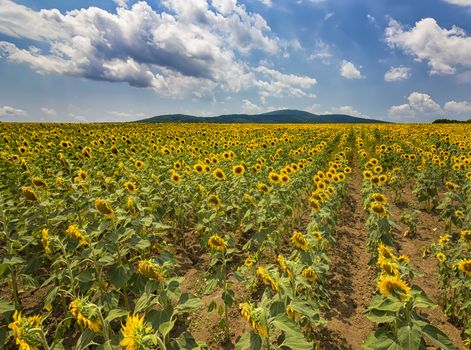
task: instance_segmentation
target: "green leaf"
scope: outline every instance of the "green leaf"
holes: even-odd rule
[[[382,328],[369,335],[365,341],[363,345],[363,350],[404,350],[399,343],[388,330]]]
[[[82,333],[77,341],[75,348],[77,350],[81,350],[85,349],[91,345],[94,345],[93,340],[95,336],[95,333],[87,328]]]
[[[77,280],[83,283],[87,283],[95,280],[95,278],[94,274],[95,270],[93,269],[85,269],[87,270],[83,270],[80,274],[79,273],[76,277]]]
[[[13,303],[10,303],[10,302],[3,299],[0,299],[0,314],[5,314],[3,313],[11,312],[15,311],[15,307]]]
[[[262,347],[262,338],[257,334],[253,332],[250,333],[246,334],[245,334],[237,339],[237,341],[235,345],[235,350],[260,350]]]
[[[151,310],[147,315],[147,319],[152,325],[155,330],[159,329],[159,325],[169,321],[172,319],[173,314],[173,310],[170,306],[165,309],[161,310]]]
[[[280,301],[276,301],[272,303],[270,307],[270,315],[271,317],[275,317],[279,315],[283,315],[285,312],[285,306],[284,302]]]
[[[197,343],[191,334],[187,332],[184,332],[176,339],[172,342],[170,349],[180,350],[182,349],[187,350],[200,349],[199,345]]]
[[[161,333],[164,338],[168,335],[173,328],[175,324],[175,321],[168,321],[160,324],[158,328],[160,333]]]
[[[152,305],[151,304],[150,301],[152,300],[153,296],[150,294],[144,293],[139,297],[135,303],[134,313],[137,313],[147,308]]]
[[[110,282],[115,288],[120,289],[127,283],[132,276],[133,272],[129,265],[118,265],[120,266],[115,266],[109,269],[108,272],[108,278]]]
[[[183,293],[180,297],[179,303],[175,308],[175,313],[181,313],[188,312],[197,308],[201,307],[202,303],[200,299],[196,297],[189,293]]]
[[[449,338],[440,330],[432,325],[428,324],[422,327],[422,332],[434,346],[436,346],[444,350],[455,350],[457,349],[453,344]]]
[[[235,300],[234,297],[234,292],[231,290],[225,290],[224,292],[223,290],[222,298],[226,306],[231,307],[233,304]]]
[[[420,348],[422,337],[421,330],[416,324],[412,323],[408,323],[404,321],[401,321],[397,323],[398,330],[397,328],[397,336],[399,341],[401,345],[404,349],[413,350],[417,350]]]
[[[383,311],[375,309],[370,309],[372,310],[366,310],[364,313],[369,320],[378,324],[383,323],[388,323],[394,321],[396,317],[395,313]]]
[[[109,311],[108,315],[105,319],[105,321],[110,322],[114,320],[115,319],[120,318],[124,316],[128,315],[128,311],[121,309],[117,308],[119,309],[113,309]]]
[[[413,285],[411,288],[411,293],[413,297],[414,302],[413,305],[414,307],[425,308],[435,308],[436,306],[434,303],[425,293],[419,286]]]

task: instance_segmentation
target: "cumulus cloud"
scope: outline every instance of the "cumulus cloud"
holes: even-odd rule
[[[254,85],[258,88],[260,97],[263,103],[265,103],[267,97],[284,97],[288,96],[293,97],[315,97],[315,95],[306,91],[308,90],[317,83],[316,79],[311,77],[291,74],[286,74],[265,66],[259,66],[253,70],[261,78],[256,78],[254,81]]]
[[[272,0],[259,0],[261,3],[268,7],[271,7],[272,5]]]
[[[242,102],[242,111],[243,113],[252,114],[257,114],[262,112],[262,108],[256,104],[251,101],[247,99],[243,99]]]
[[[471,8],[471,0],[443,0],[446,2],[454,5],[463,6],[470,6]]]
[[[399,67],[390,67],[390,69],[386,72],[384,76],[384,80],[388,82],[396,81],[405,80],[410,78],[410,68],[409,68],[401,66]]]
[[[12,62],[27,64],[38,72],[60,74],[114,82],[125,82],[132,86],[152,88],[162,95],[174,97],[190,93],[197,97],[209,93],[216,87],[235,92],[252,87],[253,69],[239,58],[256,50],[272,53],[278,53],[280,40],[272,32],[264,18],[256,13],[251,13],[235,0],[212,0],[210,5],[207,0],[162,0],[164,8],[161,12],[154,11],[144,0],[126,8],[126,1],[119,1],[115,14],[96,7],[85,8],[62,13],[57,8],[37,11],[9,0],[0,0],[0,33],[7,36],[32,40],[39,43],[38,47],[19,47],[9,41],[0,41],[0,56]],[[26,29],[23,23],[29,23]]]
[[[361,112],[360,112],[353,107],[349,105],[346,105],[335,108],[331,108],[334,113],[345,114],[358,117],[367,117],[368,119],[368,115],[364,114]]]
[[[57,113],[53,108],[41,107],[40,109],[42,113],[48,116],[56,116],[57,114]]]
[[[433,18],[426,18],[417,22],[413,28],[405,29],[400,23],[393,19],[389,20],[389,25],[385,31],[385,35],[386,41],[390,47],[402,49],[406,53],[414,57],[419,61],[426,61],[430,68],[430,74],[437,74],[442,75],[455,73],[458,66],[471,67],[471,37],[466,34],[464,30],[453,25],[451,29],[441,28]]]
[[[352,62],[345,60],[344,59],[341,63],[340,72],[341,76],[348,79],[359,79],[363,78],[360,71]]]
[[[28,113],[22,109],[9,106],[5,105],[5,106],[0,107],[0,117],[10,117],[26,115]]]
[[[127,4],[128,0],[113,0],[115,4],[119,7],[127,8]]]
[[[459,102],[453,101],[449,101],[445,103],[444,108],[446,112],[455,115],[462,115],[466,114],[471,116],[471,103],[466,101]]]
[[[399,105],[391,106],[388,111],[389,115],[397,117],[408,117],[425,116],[434,117],[438,115],[443,115],[443,111],[439,104],[433,100],[431,96],[427,94],[418,92],[412,92],[408,97],[408,103],[403,104]]]

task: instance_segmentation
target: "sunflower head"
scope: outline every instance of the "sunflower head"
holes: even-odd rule
[[[461,259],[458,263],[458,269],[464,273],[469,277],[471,277],[471,259]]]
[[[126,350],[146,350],[152,348],[145,343],[145,336],[151,334],[153,328],[145,326],[144,316],[134,315],[128,315],[125,324],[122,325],[121,331],[123,338],[120,342],[121,347]]]
[[[273,171],[269,173],[269,181],[274,184],[277,184],[281,182],[281,176],[277,173]]]
[[[147,260],[140,260],[138,263],[137,271],[144,276],[150,279],[152,279],[161,282],[165,281],[165,274],[161,266],[157,264],[157,263],[150,259],[145,259]]]
[[[212,235],[208,240],[208,245],[212,251],[224,251],[228,248],[228,244],[227,243],[224,239],[217,235]]]
[[[392,294],[398,295],[402,301],[409,299],[411,294],[410,293],[411,290],[407,283],[405,282],[397,276],[390,276],[383,274],[378,281],[378,288],[381,294],[386,297]]]
[[[212,175],[216,180],[221,181],[226,179],[226,176],[224,172],[221,168],[218,168],[214,170]]]
[[[21,192],[24,197],[29,201],[31,202],[35,202],[39,201],[39,198],[34,189],[28,186],[25,186],[21,188]]]
[[[295,231],[294,231],[291,238],[291,241],[295,246],[304,251],[307,251],[308,249],[308,242],[307,240],[301,232]]]
[[[239,176],[243,175],[245,171],[245,167],[241,164],[237,165],[235,165],[232,169],[232,171],[233,175],[238,176]]]
[[[221,201],[217,195],[212,194],[212,195],[209,196],[207,200],[207,203],[210,208],[215,209],[219,208],[221,204]]]
[[[447,257],[446,256],[443,252],[437,252],[439,253],[435,253],[437,254],[435,255],[437,259],[440,263],[444,263],[445,262]]]
[[[13,336],[20,350],[38,350],[41,345],[41,338],[40,331],[42,319],[39,315],[24,317],[22,313],[15,310],[13,317],[13,321],[8,326],[13,332]]]
[[[471,230],[463,230],[460,232],[460,236],[461,240],[462,240],[468,243],[471,243]]]
[[[134,183],[130,181],[126,181],[124,184],[125,189],[130,193],[134,193],[137,189],[137,187]]]
[[[114,215],[113,209],[112,209],[107,201],[102,199],[96,199],[95,202],[95,206],[98,211],[104,215],[108,217],[110,217]]]

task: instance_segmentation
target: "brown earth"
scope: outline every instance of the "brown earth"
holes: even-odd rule
[[[327,327],[319,333],[321,349],[360,349],[363,341],[374,328],[374,324],[367,319],[362,313],[367,307],[374,292],[374,271],[368,266],[369,256],[366,250],[367,231],[365,227],[366,214],[362,206],[361,187],[361,175],[357,167],[354,167],[346,198],[339,214],[339,220],[336,230],[336,236],[337,242],[331,248],[328,254],[331,259],[331,270],[328,277],[329,283],[328,288],[331,293],[330,308],[324,315],[327,321]]]

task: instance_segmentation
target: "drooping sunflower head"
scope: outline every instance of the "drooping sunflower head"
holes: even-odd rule
[[[370,207],[371,212],[372,212],[384,218],[387,217],[387,211],[382,203],[378,202],[371,202]]]
[[[265,285],[269,285],[272,289],[273,291],[277,291],[279,290],[279,286],[277,282],[275,280],[268,272],[263,266],[259,266],[257,270],[257,274]]]
[[[95,206],[98,211],[104,215],[109,216],[107,217],[113,216],[113,209],[112,209],[107,201],[102,199],[96,199],[95,202]]]
[[[208,245],[212,251],[224,251],[228,248],[228,244],[227,243],[224,239],[217,235],[212,235],[208,240]]]
[[[309,268],[305,268],[302,272],[302,276],[304,277],[312,283],[314,283],[317,279],[318,277],[316,271],[311,267],[307,267]]]
[[[304,251],[307,251],[308,249],[308,242],[307,240],[302,233],[298,231],[294,231],[291,238],[291,241],[295,246]]]
[[[90,302],[85,298],[77,298],[72,301],[69,305],[69,309],[72,314],[77,320],[78,323],[88,328],[94,332],[99,332],[101,328],[101,325],[99,317],[99,311],[98,306]]]
[[[399,273],[399,269],[397,264],[396,263],[386,259],[382,256],[379,256],[378,260],[377,262],[381,269],[382,273],[391,276],[397,276]]]
[[[165,273],[161,266],[159,265],[154,261],[150,259],[145,259],[147,260],[139,260],[137,270],[139,273],[148,278],[151,279],[161,282],[165,281],[166,277],[165,278]]]
[[[44,179],[42,179],[39,177],[33,177],[32,180],[32,182],[35,186],[40,187],[47,188],[47,184]]]
[[[22,194],[28,201],[35,202],[39,201],[39,198],[34,189],[28,186],[25,186],[21,188],[21,192]]]
[[[410,287],[402,279],[397,276],[390,276],[384,274],[379,278],[378,283],[378,288],[380,292],[383,296],[388,296],[392,294],[398,295],[402,301],[409,299],[410,295]]]
[[[258,190],[265,194],[269,194],[270,193],[270,189],[265,183],[261,183],[261,182],[257,184],[257,186]]]
[[[396,258],[394,254],[392,252],[391,248],[385,245],[382,242],[378,245],[377,249],[379,256],[383,257],[384,259],[394,261]]]
[[[15,310],[13,317],[13,321],[8,326],[13,332],[13,336],[17,345],[19,345],[19,350],[38,350],[41,345],[41,340],[40,329],[42,320],[39,315],[24,317],[22,313]]]
[[[207,200],[207,203],[210,208],[215,209],[219,208],[221,204],[221,201],[217,195],[212,194],[212,195],[209,196]]]
[[[122,332],[123,338],[120,342],[121,347],[126,350],[147,350],[151,347],[147,345],[145,340],[147,335],[151,335],[152,328],[145,325],[144,316],[134,315],[128,315],[125,324],[122,325],[121,334]]]
[[[262,320],[259,310],[255,310],[251,304],[247,303],[240,303],[239,307],[241,314],[244,318],[261,337],[266,337],[268,333],[267,331],[267,327]]]

